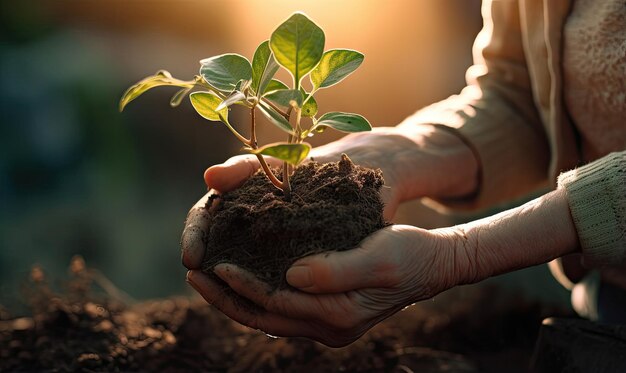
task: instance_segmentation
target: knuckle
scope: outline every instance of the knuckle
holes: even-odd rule
[[[247,167],[247,171],[248,177],[252,176],[258,169],[259,168],[259,164],[256,158],[252,158],[248,156],[242,160],[246,166]]]
[[[291,304],[290,299],[279,295],[270,296],[264,301],[263,308],[267,311],[288,317],[293,317],[298,315],[298,311],[294,309],[293,305]]]

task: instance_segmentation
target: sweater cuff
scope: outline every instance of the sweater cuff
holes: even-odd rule
[[[619,152],[610,154],[594,162],[562,174],[558,178],[558,187],[566,189],[570,209],[575,226],[577,230],[585,264],[594,267],[602,267],[608,265],[620,265],[626,263],[626,152]]]

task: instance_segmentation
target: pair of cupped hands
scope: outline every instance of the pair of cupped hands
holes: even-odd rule
[[[270,291],[268,285],[256,279],[253,274],[228,263],[218,264],[213,272],[235,292],[225,292],[222,285],[200,270],[206,246],[202,238],[208,228],[207,213],[204,206],[211,191],[190,210],[181,242],[183,264],[188,268],[187,281],[206,301],[237,322],[275,336],[294,336],[307,337],[333,347],[344,346],[353,342],[376,324],[412,303],[429,298],[461,282],[459,266],[465,266],[454,253],[454,232],[443,230],[426,230],[406,225],[391,225],[372,234],[362,241],[358,247],[348,251],[319,254],[297,260],[286,273],[286,280],[294,289]],[[355,164],[382,169],[385,182],[381,195],[385,206],[384,215],[390,222],[398,206],[404,200],[427,195],[430,189],[445,193],[445,185],[438,185],[434,182],[438,159],[443,156],[420,143],[399,134],[395,128],[377,128],[372,132],[349,135],[338,141],[313,149],[310,157],[319,162],[338,161],[342,153],[348,154]],[[224,163],[210,167],[204,174],[206,185],[214,191],[225,192],[237,188],[260,167],[254,156],[234,156]],[[241,306],[236,297],[245,298],[257,305],[256,309]],[[444,134],[435,142],[459,141]],[[268,163],[278,166],[276,161],[268,158]],[[427,131],[419,138],[429,138]]]

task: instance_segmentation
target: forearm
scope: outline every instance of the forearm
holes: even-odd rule
[[[405,152],[402,164],[405,169],[408,187],[405,188],[404,200],[409,200],[420,197],[443,198],[461,198],[475,193],[480,183],[479,161],[473,150],[458,135],[453,133],[453,129],[445,130],[440,126],[425,124],[415,124],[406,121],[396,127],[396,131],[411,141],[415,146]]]
[[[543,263],[564,255],[579,251],[578,236],[570,213],[565,190],[558,189],[521,206],[484,219],[450,228],[441,229],[442,233],[454,243],[454,265],[457,284],[475,283],[492,276]]]

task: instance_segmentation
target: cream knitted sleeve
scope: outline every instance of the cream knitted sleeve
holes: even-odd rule
[[[560,175],[558,181],[559,188],[566,188],[571,213],[577,230],[585,264],[595,267],[602,267],[608,265],[621,265],[626,264],[626,151],[612,153],[586,165]]]

